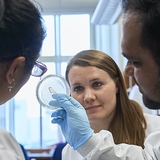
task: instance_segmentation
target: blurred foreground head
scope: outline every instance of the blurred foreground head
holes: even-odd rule
[[[0,0],[0,96],[1,94],[0,100],[0,104],[5,102],[15,95],[19,90],[27,81],[30,77],[31,71],[36,61],[39,56],[39,53],[41,49],[43,41],[46,35],[44,24],[41,14],[39,10],[41,6],[35,2],[34,3],[28,0]],[[8,88],[13,88],[11,93],[8,92]]]

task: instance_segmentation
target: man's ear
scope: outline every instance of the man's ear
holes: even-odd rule
[[[25,57],[21,57],[23,56],[19,57],[18,57],[13,60],[9,65],[8,69],[6,73],[6,78],[8,82],[8,84],[12,84],[13,83],[13,79],[15,79],[15,76],[17,75],[15,75],[17,71],[21,69],[21,67],[25,64],[23,62],[25,61]]]

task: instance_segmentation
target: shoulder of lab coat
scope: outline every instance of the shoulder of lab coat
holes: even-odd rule
[[[146,117],[147,126],[146,133],[146,137],[153,132],[160,130],[160,116],[156,115],[155,115],[144,113],[145,119]]]
[[[84,156],[86,160],[102,160],[106,159],[103,157],[108,157],[108,159],[121,160],[126,160],[128,156],[130,160],[142,160],[146,158],[150,159],[152,157],[159,155],[158,145],[160,148],[160,140],[158,143],[157,139],[158,140],[160,136],[160,117],[155,115],[149,114],[144,113],[146,119],[147,125],[146,134],[146,138],[147,138],[145,142],[146,147],[144,150],[140,147],[139,146],[123,144],[117,145],[114,144],[113,138],[111,133],[107,131],[103,130],[97,134],[93,134],[95,135],[77,150],[79,151],[73,149],[69,144],[66,145],[62,151],[62,160],[75,160],[73,159],[79,160],[83,160],[83,157]],[[155,143],[155,147],[154,149],[154,145]]]
[[[24,156],[19,144],[18,143],[12,135],[8,132],[2,129],[0,129],[0,160],[24,160]]]
[[[153,159],[156,160],[160,160],[160,138],[159,140],[160,134],[160,117],[155,115],[148,114],[144,114],[146,118],[147,124],[146,135],[146,139],[144,145],[145,145],[145,149],[143,149],[139,146],[133,145],[124,144],[124,143],[116,145],[114,142],[112,135],[109,131],[103,130],[98,133],[93,135],[88,141],[81,146],[79,147],[77,151],[84,157],[83,160],[104,160],[106,156],[108,159],[121,160],[127,160],[125,159],[134,160],[149,160]]]
[[[145,141],[145,149],[143,149],[139,146],[134,145],[130,145],[122,143],[117,145],[115,144],[114,143],[112,135],[110,132],[103,130],[98,133],[93,135],[88,141],[79,147],[77,151],[84,157],[83,160],[103,160],[107,158],[107,159],[122,160],[127,160],[125,159],[134,160],[149,160],[153,159],[156,160],[160,160],[160,150],[159,152],[160,144],[160,139],[159,141],[160,134],[160,130],[158,130],[149,134]]]

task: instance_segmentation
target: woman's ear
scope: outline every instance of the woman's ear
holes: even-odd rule
[[[13,79],[17,79],[15,77],[17,72],[22,69],[22,66],[24,66],[25,57],[21,57],[23,56],[19,57],[18,57],[13,60],[9,65],[6,73],[6,78],[8,82],[8,84],[12,84],[13,83]]]

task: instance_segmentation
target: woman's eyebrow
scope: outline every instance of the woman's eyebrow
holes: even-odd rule
[[[79,83],[72,83],[74,84],[70,85],[71,87],[79,85],[82,85]]]

